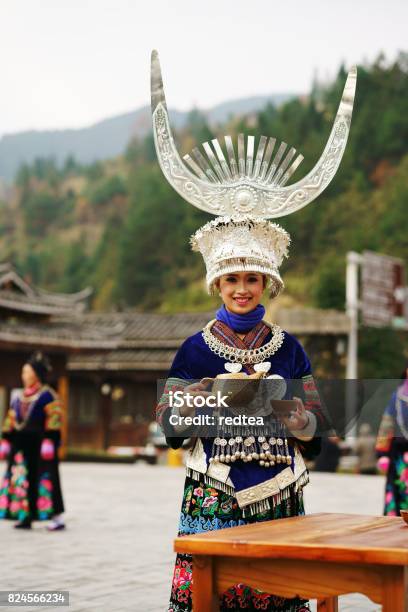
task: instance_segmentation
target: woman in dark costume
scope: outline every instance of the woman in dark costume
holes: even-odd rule
[[[169,122],[158,55],[153,51],[151,82],[153,126],[156,150],[161,168],[168,181],[184,199],[200,209],[219,216],[199,229],[192,238],[193,250],[200,252],[205,260],[208,292],[220,295],[223,305],[205,328],[187,339],[177,352],[157,408],[157,417],[163,428],[170,447],[179,448],[185,438],[196,437],[186,461],[186,476],[179,527],[181,535],[304,514],[302,490],[309,480],[304,457],[315,455],[319,447],[317,432],[327,431],[328,427],[313,379],[309,359],[297,339],[264,319],[265,310],[260,303],[263,291],[267,286],[272,299],[284,288],[278,269],[287,253],[289,237],[285,229],[267,220],[289,214],[311,202],[323,191],[335,174],[347,141],[356,84],[356,70],[349,73],[336,120],[327,145],[318,163],[305,179],[289,186],[283,187],[303,159],[293,148],[284,156],[286,144],[282,143],[273,157],[276,139],[261,136],[256,154],[254,137],[240,134],[236,149],[230,136],[225,137],[226,156],[218,140],[203,144],[207,160],[198,148],[182,159],[177,151]],[[214,436],[185,426],[182,419],[196,412],[189,404],[187,393],[201,401],[210,393],[206,385],[208,380],[240,376],[268,377],[251,411],[265,418],[265,428],[257,430],[219,428]],[[221,595],[220,610],[260,610],[287,612],[300,612],[308,609],[308,603],[299,598],[289,599],[257,590],[247,585],[235,584]],[[191,555],[177,554],[168,612],[190,612],[193,606],[194,574]],[[291,414],[279,415],[272,406],[275,385],[280,391],[277,399],[293,400]],[[297,381],[304,399],[294,398],[291,387]],[[173,405],[176,391],[181,393],[181,405]]]
[[[65,526],[61,516],[64,510],[58,467],[58,450],[61,434],[61,406],[55,391],[45,383],[51,368],[47,358],[37,351],[23,366],[22,373],[23,391],[13,398],[2,428],[2,438],[0,442],[0,458],[8,458],[7,469],[0,487],[0,518],[13,519],[18,521],[13,527],[20,529],[30,529],[33,520],[52,520],[46,529],[53,530],[63,530]]]

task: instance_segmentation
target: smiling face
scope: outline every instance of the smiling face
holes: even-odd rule
[[[260,303],[266,283],[265,276],[260,273],[254,272],[236,272],[223,275],[216,282],[221,297],[227,309],[231,312],[237,314],[245,314],[253,310]]]

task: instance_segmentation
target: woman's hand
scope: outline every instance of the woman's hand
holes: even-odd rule
[[[377,464],[377,468],[381,475],[382,474],[387,474],[390,464],[390,458],[387,456],[382,456],[378,459]]]
[[[298,431],[303,429],[307,426],[309,422],[309,418],[307,412],[301,399],[297,397],[292,397],[297,403],[297,407],[295,411],[291,411],[290,416],[280,416],[281,420],[284,424],[289,430]]]
[[[194,397],[200,396],[203,397],[208,397],[213,394],[204,390],[208,387],[208,383],[199,382],[193,383],[183,388],[184,397],[188,392],[191,398],[190,403],[192,404]],[[184,404],[178,408],[180,416],[193,416],[195,413],[195,409],[194,405],[189,406],[187,403],[187,398],[185,396],[184,401]]]
[[[1,439],[0,442],[0,460],[4,460],[8,457],[11,447],[9,441],[5,439]]]
[[[51,460],[54,458],[55,452],[54,444],[52,440],[48,438],[46,438],[42,441],[40,453],[42,459],[45,460]]]

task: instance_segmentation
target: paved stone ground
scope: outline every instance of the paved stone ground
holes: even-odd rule
[[[172,540],[176,533],[179,507],[184,475],[184,469],[160,466],[75,463],[62,464],[62,483],[65,496],[67,531],[48,533],[42,523],[35,523],[32,532],[14,531],[10,521],[0,521],[0,549],[1,553],[0,590],[13,589],[62,589],[70,591],[70,611],[117,612],[161,612],[166,609],[173,563]],[[305,490],[307,512],[324,511],[381,514],[384,480],[378,476],[359,476],[312,473],[312,481]],[[340,611],[345,612],[371,612],[381,609],[360,595],[351,595],[340,598]],[[46,611],[67,608],[25,607],[27,611]],[[0,463],[0,474],[4,469],[4,464]]]

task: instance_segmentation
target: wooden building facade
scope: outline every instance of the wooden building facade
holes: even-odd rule
[[[133,312],[115,313],[93,313],[88,311],[87,302],[91,292],[90,288],[72,295],[62,295],[39,290],[23,280],[9,264],[0,266],[0,423],[3,418],[13,389],[21,387],[20,372],[27,357],[35,350],[42,350],[49,355],[53,368],[51,383],[59,392],[66,408],[64,443],[74,449],[103,450],[113,446],[137,447],[145,443],[149,424],[154,420],[154,410],[157,399],[158,381],[164,379],[176,351],[185,338],[201,329],[213,317],[213,313],[183,313],[172,315]],[[299,337],[310,354],[317,373],[321,376],[327,370],[334,376],[342,376],[344,368],[344,356],[349,323],[345,313],[307,309],[286,309],[274,313],[274,320],[285,329]]]

